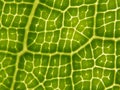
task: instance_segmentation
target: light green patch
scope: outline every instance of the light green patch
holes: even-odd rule
[[[80,89],[81,90],[81,89],[85,90],[89,90],[90,86],[90,82],[88,81],[83,81],[85,82],[81,82],[74,86],[74,88],[75,90]],[[87,86],[87,87],[86,88],[86,86]]]
[[[80,19],[84,19],[85,17],[86,12],[87,8],[87,6],[81,6],[79,9],[79,13],[80,11],[79,16]]]
[[[111,9],[109,10],[114,9],[117,7],[117,4],[115,0],[108,0],[108,9]]]
[[[113,11],[108,11],[110,12],[106,12],[105,15],[105,23],[111,22],[115,20],[115,12]]]
[[[92,89],[95,90],[104,90],[105,88],[103,83],[98,79],[93,79],[92,82]]]
[[[52,55],[50,62],[50,66],[59,66],[59,61],[60,55],[54,55],[53,57]]]
[[[92,60],[82,60],[82,69],[92,68],[94,65],[94,61]]]
[[[115,52],[115,42],[113,41],[105,40],[104,43],[104,52],[107,54],[114,54]]]
[[[102,79],[104,84],[105,84],[106,87],[113,85],[114,79],[114,71],[112,70],[104,70],[104,75]]]
[[[115,56],[113,55],[108,55],[107,57],[107,61],[105,65],[105,67],[110,68],[114,68],[115,66]]]
[[[95,77],[102,78],[103,74],[103,69],[101,68],[94,67],[93,72],[93,77]]]
[[[88,39],[79,33],[77,32],[75,32],[73,39],[80,43],[80,45],[81,45],[85,44],[88,40]]]
[[[82,73],[82,76],[83,80],[90,80],[92,77],[92,71],[90,70],[85,70],[84,72],[84,70],[80,73]]]

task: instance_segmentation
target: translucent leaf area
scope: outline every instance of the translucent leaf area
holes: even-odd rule
[[[0,90],[120,90],[120,0],[0,0]]]

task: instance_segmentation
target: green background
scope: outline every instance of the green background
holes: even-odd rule
[[[120,0],[0,0],[0,90],[120,90]]]

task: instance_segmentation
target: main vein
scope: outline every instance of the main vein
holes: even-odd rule
[[[17,57],[15,70],[13,80],[13,82],[11,86],[11,90],[14,90],[14,86],[15,86],[16,79],[18,68],[20,58],[22,54],[26,51],[27,51],[27,42],[29,30],[30,24],[31,26],[32,19],[34,15],[34,14],[39,2],[39,0],[35,0],[33,4],[33,6],[31,12],[29,16],[28,21],[25,28],[25,34],[23,44],[23,50],[17,54]]]

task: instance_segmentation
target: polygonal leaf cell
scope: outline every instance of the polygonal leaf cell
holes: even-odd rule
[[[32,4],[25,4],[21,3],[19,4],[12,2],[10,3],[4,3],[4,7],[2,7],[2,12],[0,16],[1,17],[0,30],[0,50],[9,51],[14,53],[19,52],[23,49],[23,42],[25,30],[25,27],[27,23],[28,19],[28,17],[32,8]],[[2,2],[0,3],[1,5],[0,7],[2,6]]]
[[[115,56],[113,55],[101,55],[100,57],[96,59],[96,65],[99,66],[109,68],[114,68],[115,66],[114,67],[115,61]]]
[[[1,52],[0,53],[0,90],[9,90],[11,86],[13,81],[13,77],[15,70],[16,56],[14,55],[9,54]]]
[[[103,77],[103,73],[104,69],[98,67],[94,67],[93,70],[93,77],[102,78]]]
[[[39,87],[43,88],[40,86],[39,85],[43,83],[44,85],[44,90],[45,88],[48,89],[48,88],[55,89],[59,88],[61,89],[66,88],[66,90],[70,90],[71,86],[72,88],[71,82],[72,84],[71,78],[69,78],[71,74],[71,63],[70,65],[71,59],[69,55],[62,55],[56,54],[51,56],[51,57],[48,55],[44,55],[28,53],[24,53],[20,58],[19,65],[18,64],[18,69],[16,78],[16,82],[14,86],[14,89],[23,89],[30,88],[34,89],[34,87]],[[52,87],[51,85],[52,83]],[[60,84],[57,84],[58,83]]]
[[[93,90],[104,90],[106,88],[101,80],[97,79],[92,79],[92,87],[91,85],[92,89]]]
[[[102,50],[103,44],[102,46],[103,41],[100,39],[93,39],[93,41],[91,43],[93,52],[93,56],[95,59],[101,55],[102,55],[103,48]]]

